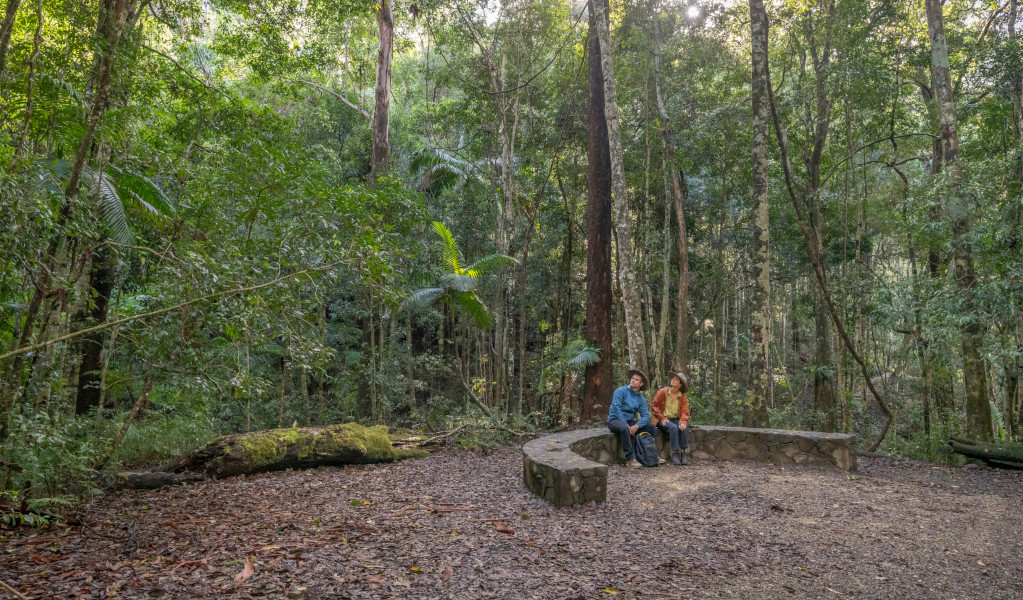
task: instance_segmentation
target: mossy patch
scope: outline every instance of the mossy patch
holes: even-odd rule
[[[205,470],[215,474],[227,475],[293,468],[307,468],[323,465],[388,462],[427,455],[426,451],[394,448],[387,426],[365,427],[355,423],[345,423],[322,428],[284,428],[222,437],[206,448],[213,451],[199,454],[212,458]]]

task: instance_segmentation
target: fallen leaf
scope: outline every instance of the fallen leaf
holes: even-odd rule
[[[384,574],[379,574],[374,577],[366,580],[365,579],[365,583],[372,584],[381,584],[384,580]]]
[[[498,532],[514,535],[515,530],[499,522],[495,521],[494,524]]]
[[[608,594],[612,594],[613,595],[618,594],[618,590],[613,587],[608,587],[603,589],[603,591]]]
[[[235,583],[242,583],[255,574],[252,557],[247,557],[245,560],[243,569],[234,579]]]
[[[342,584],[345,583],[345,579],[343,577],[336,573],[332,574],[332,579]]]
[[[411,567],[410,571],[411,570],[413,572],[420,573],[421,571],[422,570],[418,567]]]
[[[445,584],[450,580],[453,574],[453,568],[450,564],[446,564],[443,569],[442,576],[442,583]]]
[[[977,561],[977,564],[982,567],[986,567],[987,566],[984,562],[980,561]]]

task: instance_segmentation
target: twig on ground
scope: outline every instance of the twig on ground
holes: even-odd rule
[[[0,586],[1,586],[16,597],[22,600],[29,600],[26,596],[22,594],[4,581],[0,579]]]

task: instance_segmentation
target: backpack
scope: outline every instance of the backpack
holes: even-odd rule
[[[641,431],[634,436],[633,443],[636,460],[645,467],[657,467],[659,464],[659,458],[657,450],[656,441],[652,435],[645,431]]]

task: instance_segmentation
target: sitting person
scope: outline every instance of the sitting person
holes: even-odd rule
[[[649,412],[646,399],[641,392],[646,389],[647,382],[645,374],[638,370],[634,369],[629,371],[630,383],[615,390],[610,406],[607,426],[610,431],[618,435],[621,447],[625,454],[628,467],[638,468],[642,465],[637,461],[631,437],[641,430],[653,435],[656,431],[650,421]]]
[[[672,464],[676,466],[685,465],[689,463],[685,450],[689,448],[687,425],[690,415],[687,396],[688,386],[688,379],[680,372],[672,375],[669,387],[663,388],[657,391],[652,402],[651,409],[654,421],[658,428],[669,433],[672,452]]]

